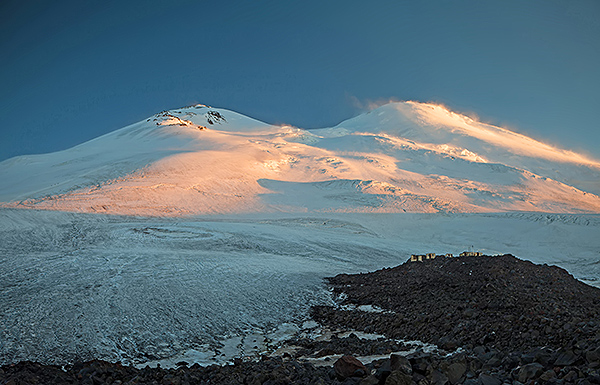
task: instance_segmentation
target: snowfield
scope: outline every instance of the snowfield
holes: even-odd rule
[[[264,347],[256,340],[287,326],[289,335],[306,320],[310,305],[330,303],[332,299],[321,278],[341,273],[363,272],[404,263],[412,253],[431,252],[456,254],[472,246],[489,254],[510,253],[535,262],[559,265],[592,285],[598,285],[600,274],[600,216],[527,213],[509,214],[383,214],[345,213],[292,215],[282,214],[208,218],[143,218],[10,209],[1,209],[0,216],[0,358],[1,364],[23,360],[63,363],[79,359],[95,358],[141,364],[177,356],[204,364],[227,361],[233,357],[258,351]]]
[[[165,112],[64,151],[48,154],[16,157],[0,163],[0,206],[80,212],[144,216],[179,216],[288,212],[369,212],[392,213],[410,212],[449,213],[523,211],[566,213],[600,213],[600,162],[576,153],[551,146],[502,128],[478,122],[438,106],[422,103],[404,102],[389,104],[341,123],[336,127],[312,130],[266,124],[228,110],[199,105]]]
[[[0,164],[0,364],[29,360],[58,364],[93,358],[137,364],[187,362],[219,363],[267,349],[305,324],[310,306],[333,302],[322,278],[340,273],[364,272],[404,263],[412,253],[459,253],[471,248],[491,255],[508,253],[539,263],[557,264],[592,286],[600,284],[600,162],[452,112],[440,106],[423,103],[391,103],[332,127],[312,130],[266,124],[228,110],[199,105],[164,112],[62,152],[15,157]]]

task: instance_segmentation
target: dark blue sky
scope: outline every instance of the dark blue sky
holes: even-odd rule
[[[482,120],[502,125],[561,146],[585,151],[600,158],[600,2],[596,1],[391,1],[211,1],[1,1],[0,10],[0,160],[17,155],[61,150],[140,120],[162,110],[197,103],[228,108],[270,123],[286,123],[305,128],[330,126],[361,112],[360,104],[391,99],[441,102],[458,111],[477,114]]]

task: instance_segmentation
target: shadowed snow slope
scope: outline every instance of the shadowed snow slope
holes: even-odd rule
[[[562,213],[600,213],[600,163],[575,152],[555,148],[525,136],[454,113],[441,106],[414,102],[388,104],[330,128],[306,130],[285,126],[269,125],[227,110],[200,105],[162,112],[150,118],[67,150],[49,154],[17,157],[0,163],[0,200],[3,206],[68,211],[153,216],[166,216],[266,212],[456,212],[535,211]]]

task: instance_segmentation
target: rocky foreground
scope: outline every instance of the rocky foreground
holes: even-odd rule
[[[61,367],[28,362],[3,366],[0,370],[0,383],[7,384],[352,384],[452,385],[462,383],[471,385],[532,384],[600,384],[600,290],[577,281],[564,270],[554,266],[542,266],[520,260],[510,255],[496,256],[445,258],[422,262],[409,262],[394,268],[358,275],[340,275],[327,279],[340,300],[339,306],[312,308],[312,317],[321,324],[329,327],[383,334],[385,338],[374,340],[363,339],[354,334],[325,341],[298,338],[287,342],[297,348],[281,356],[264,356],[257,361],[239,359],[232,365],[203,367],[181,363],[178,368],[136,368],[98,360]],[[417,349],[399,339],[421,341],[437,345],[435,353]],[[315,366],[305,360],[320,357],[324,366]],[[355,357],[384,356],[367,363]],[[370,305],[379,311],[364,311],[362,305]]]

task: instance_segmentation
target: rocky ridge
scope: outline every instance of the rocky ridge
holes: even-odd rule
[[[485,344],[498,349],[523,349],[529,346],[545,346],[556,348],[572,346],[574,342],[592,339],[600,328],[600,290],[576,280],[565,270],[555,266],[538,265],[518,259],[511,255],[443,258],[420,262],[409,262],[397,267],[359,275],[339,275],[328,280],[336,294],[346,297],[340,304],[374,305],[390,312],[369,315],[359,311],[343,311],[329,307],[314,307],[313,313],[317,320],[393,337],[415,339],[444,346],[470,348]]]
[[[576,280],[565,270],[554,266],[538,265],[518,259],[511,255],[473,257],[441,258],[420,262],[408,262],[396,267],[365,274],[348,275],[342,274],[328,279],[341,305],[372,305],[388,311],[378,313],[347,310],[341,307],[313,307],[313,317],[322,324],[383,334],[390,338],[414,339],[434,344],[452,354],[446,356],[416,353],[408,356],[412,371],[405,370],[403,374],[412,376],[408,383],[441,385],[463,383],[487,385],[507,383],[600,383],[600,290]]]

